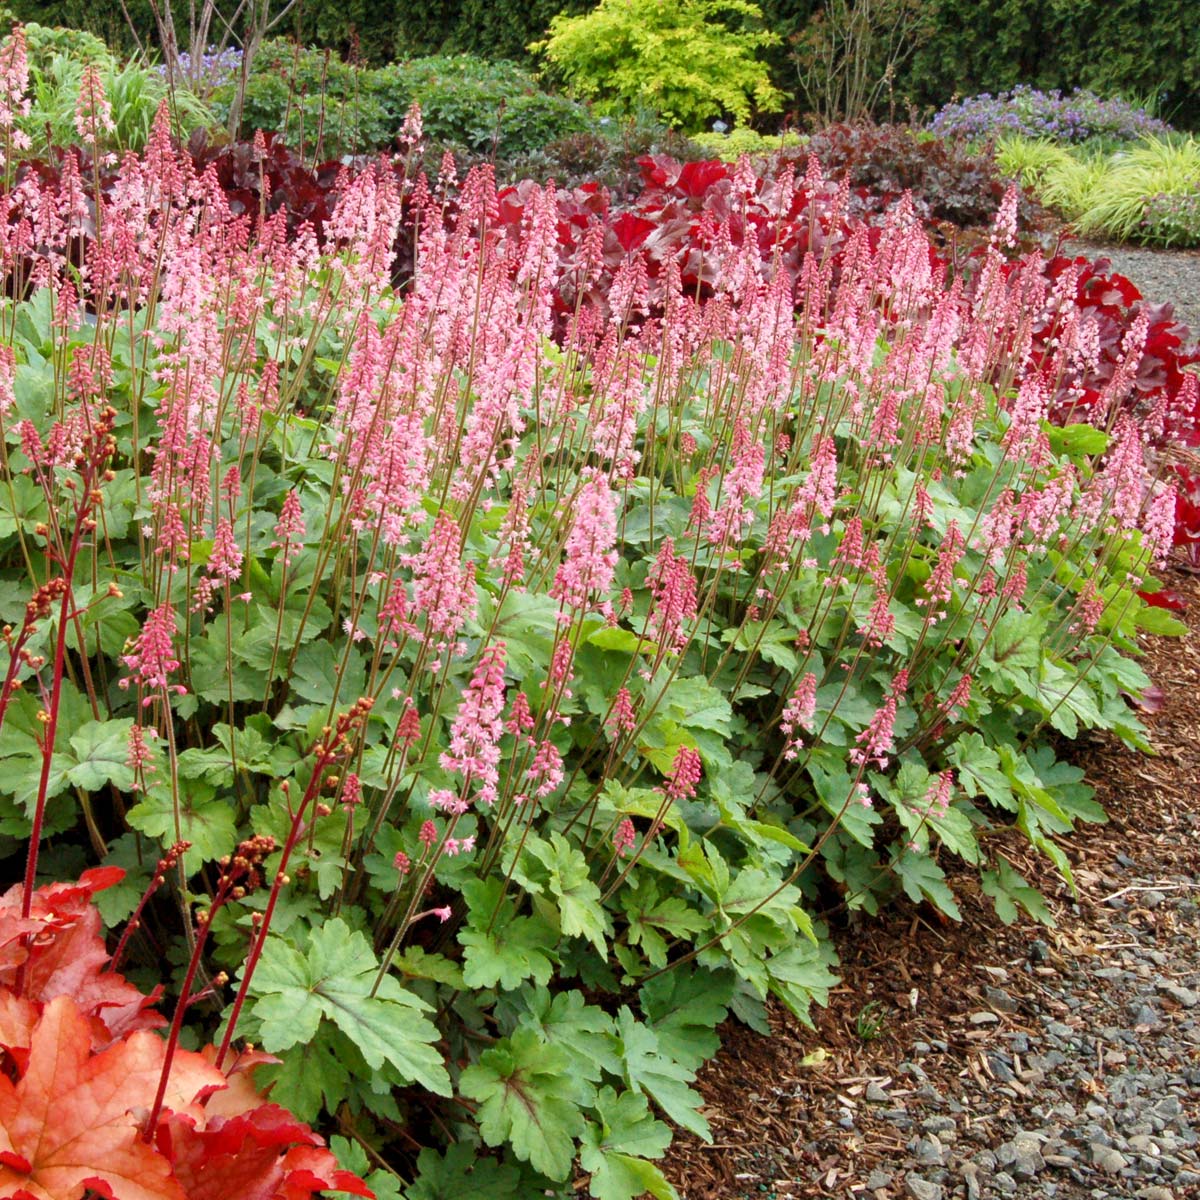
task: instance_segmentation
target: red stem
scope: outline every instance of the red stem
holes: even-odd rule
[[[40,843],[59,713],[69,611],[72,597],[72,580],[81,540],[84,510],[78,510],[70,548],[64,567],[65,588],[62,596],[56,641],[50,700],[44,736],[38,795],[33,816],[24,882],[21,916],[27,919],[30,915],[35,882]],[[17,993],[22,991],[24,963],[17,978]]]
[[[232,1040],[248,991],[253,974],[263,951],[277,901],[286,877],[286,869],[291,854],[303,830],[303,816],[309,805],[321,788],[325,769],[335,756],[324,745],[315,763],[311,779],[293,818],[260,925],[251,947],[226,1029],[215,1060],[215,1066],[221,1071]]]
[[[157,1121],[163,1106],[170,1073],[191,991],[211,924],[212,918],[224,897],[220,895],[215,899],[202,926],[191,956],[172,1019],[154,1103],[141,1133],[142,1140],[149,1143],[152,1139]]]

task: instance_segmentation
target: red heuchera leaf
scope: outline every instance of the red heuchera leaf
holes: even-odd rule
[[[173,1178],[170,1163],[140,1138],[135,1112],[150,1106],[163,1062],[164,1043],[152,1033],[139,1032],[93,1056],[89,1023],[69,997],[52,999],[33,1031],[27,1070],[16,1084],[0,1075],[0,1194],[12,1196],[19,1189],[40,1200],[77,1200],[89,1188],[126,1200],[187,1200],[184,1192]]]
[[[110,958],[101,935],[101,918],[92,901],[94,894],[119,881],[124,875],[122,868],[110,867],[86,871],[77,884],[50,884],[35,891],[29,920],[20,917],[22,887],[16,885],[0,899],[0,985],[12,987],[21,962],[27,963],[23,999],[42,1004],[58,996],[70,996],[91,1021],[94,1043],[98,1049],[114,1039],[139,1029],[156,1028],[166,1023],[152,1008],[160,992],[145,996],[119,973],[102,970]]]
[[[1154,593],[1138,592],[1139,597],[1149,605],[1175,612],[1184,612],[1187,607],[1187,599],[1179,593],[1169,588],[1164,588]]]
[[[7,989],[0,989],[0,1045],[10,1056],[17,1066],[18,1070],[23,1073],[27,1066],[33,1030],[36,1025],[39,1014],[37,1006],[17,996]]]
[[[374,1195],[354,1174],[339,1169],[334,1155],[322,1146],[322,1139],[285,1110],[275,1105],[261,1104],[253,1110],[234,1117],[210,1116],[203,1129],[187,1118],[173,1114],[159,1126],[156,1138],[160,1149],[173,1163],[176,1177],[189,1200],[226,1200],[235,1196],[240,1200],[308,1200],[316,1190],[334,1189],[365,1197]]]
[[[166,1042],[137,1027],[163,1020],[146,1008],[153,1002],[119,975],[101,971],[108,960],[92,895],[121,877],[119,868],[89,872],[76,884],[53,884],[36,891],[27,920],[20,915],[20,888],[0,898],[0,1132],[0,1195],[15,1200],[77,1200],[86,1192],[121,1200],[302,1200],[328,1188],[368,1197],[373,1195],[354,1174],[341,1170],[317,1133],[278,1106],[267,1103],[252,1083],[254,1068],[275,1058],[259,1052],[244,1052],[223,1072],[214,1067],[215,1049],[208,1046],[203,1055],[177,1049],[153,1143],[144,1142],[139,1133],[154,1099],[165,1058]],[[25,962],[25,994],[19,997],[11,987],[21,963]]]
[[[281,1060],[273,1055],[258,1050],[244,1050],[233,1061],[222,1068],[227,1085],[208,1099],[205,1104],[205,1112],[209,1121],[215,1116],[228,1117],[238,1116],[264,1104],[264,1095],[258,1091],[253,1082],[253,1074],[259,1065],[278,1064]],[[200,1055],[208,1064],[215,1064],[217,1048],[211,1044],[200,1049]]]

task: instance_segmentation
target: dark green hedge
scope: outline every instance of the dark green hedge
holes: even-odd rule
[[[1181,127],[1200,128],[1200,23],[1195,5],[1159,0],[936,0],[938,34],[921,48],[897,85],[919,104],[940,105],[952,96],[1005,89],[1021,81],[1042,88],[1085,86],[1102,95],[1121,94],[1131,98],[1157,97],[1160,115]]]
[[[493,58],[527,59],[526,45],[544,35],[553,16],[560,11],[581,12],[591,7],[589,0],[468,0],[458,3],[447,0],[303,0],[274,33],[289,35],[306,44],[331,48],[374,67],[396,59],[443,53],[470,52]],[[134,41],[118,0],[7,0],[0,8],[19,20],[89,29],[116,44],[130,48]],[[149,0],[126,0],[126,6],[143,42],[153,42],[155,27]]]

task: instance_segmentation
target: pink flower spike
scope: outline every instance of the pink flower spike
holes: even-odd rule
[[[149,614],[135,642],[131,653],[122,656],[122,662],[131,670],[131,675],[120,681],[119,686],[126,688],[135,682],[152,691],[170,687],[168,676],[180,666],[179,660],[173,657],[173,641],[176,631],[176,614],[171,604],[163,604]],[[177,685],[173,689],[179,694],[186,694],[186,689]]]
[[[613,835],[612,843],[617,856],[622,858],[632,849],[636,842],[636,832],[631,818],[625,817],[619,823]]]

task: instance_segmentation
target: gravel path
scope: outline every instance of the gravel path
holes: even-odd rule
[[[1147,299],[1155,303],[1170,302],[1173,306],[1177,317],[1191,328],[1194,337],[1200,338],[1200,250],[1154,250],[1125,245],[1078,241],[1064,242],[1063,251],[1072,255],[1083,254],[1091,258],[1103,256],[1111,260],[1114,270],[1132,280]]]
[[[1028,922],[1005,928],[966,877],[958,879],[964,923],[941,925],[921,909],[895,909],[878,921],[864,920],[838,936],[843,981],[811,1031],[776,1013],[772,1040],[727,1025],[723,1053],[699,1079],[717,1145],[680,1138],[667,1169],[684,1200],[835,1197],[875,1200],[1196,1200],[1200,1197],[1200,705],[1200,579],[1175,570],[1166,582],[1189,599],[1193,631],[1186,640],[1148,639],[1147,669],[1166,696],[1161,711],[1144,716],[1158,756],[1149,759],[1099,736],[1076,752],[1111,819],[1062,842],[1074,866],[1078,899],[1013,837],[999,847],[1046,896],[1057,923],[1052,929]],[[864,1038],[863,1011],[879,1016],[878,1037]]]

